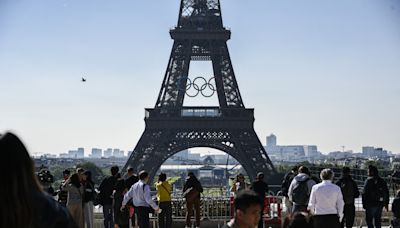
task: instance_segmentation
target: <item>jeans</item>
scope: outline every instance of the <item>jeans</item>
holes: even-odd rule
[[[343,219],[341,223],[341,227],[352,228],[354,223],[355,215],[355,208],[354,204],[345,204],[344,207],[344,215]]]
[[[160,202],[159,205],[160,209],[162,210],[160,214],[159,215],[159,221],[158,219],[159,228],[172,228],[172,208],[171,201],[167,201],[169,202]]]
[[[340,228],[340,224],[338,215],[334,214],[328,214],[324,215],[314,215],[313,218],[313,228]]]
[[[104,227],[107,228],[114,228],[113,213],[113,206],[110,204],[105,204],[107,205],[103,205],[103,209],[104,223]]]
[[[370,207],[365,209],[366,215],[366,221],[368,228],[381,228],[381,217],[383,208],[382,206],[379,206],[375,207]],[[374,219],[374,223],[373,225],[373,221]]]
[[[299,212],[306,212],[307,210],[307,205],[301,205],[293,204],[293,206],[292,213]]]

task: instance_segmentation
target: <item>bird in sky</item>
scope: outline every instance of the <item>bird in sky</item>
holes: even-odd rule
[[[82,77],[81,81],[84,82],[86,82],[86,79]]]

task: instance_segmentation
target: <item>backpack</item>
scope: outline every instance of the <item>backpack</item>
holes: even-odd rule
[[[297,204],[300,205],[306,205],[308,204],[309,196],[309,190],[307,182],[311,179],[309,177],[302,181],[297,181],[297,182],[293,189],[292,194],[292,201]]]

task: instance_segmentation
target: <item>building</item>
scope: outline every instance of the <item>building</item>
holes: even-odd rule
[[[267,137],[267,144],[265,149],[272,160],[287,161],[296,161],[313,160],[321,155],[316,145],[277,145],[277,137],[273,134]]]
[[[96,148],[92,148],[91,154],[90,157],[93,158],[101,158],[102,156],[102,149]]]
[[[104,157],[108,158],[111,157],[112,157],[113,150],[111,148],[107,148],[109,149],[104,150]]]
[[[84,148],[79,148],[77,149],[76,158],[84,158]]]
[[[388,157],[388,152],[382,148],[377,148],[369,146],[366,146],[362,147],[362,155],[365,157],[376,157],[380,158],[384,157]]]

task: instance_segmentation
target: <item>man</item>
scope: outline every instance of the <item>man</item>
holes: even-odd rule
[[[314,214],[313,223],[313,228],[340,228],[340,222],[343,217],[343,211],[344,203],[342,193],[340,188],[336,185],[332,183],[334,175],[333,171],[330,169],[323,169],[320,174],[320,178],[322,179],[322,182],[313,186],[311,191],[310,198],[308,206],[312,214]]]
[[[125,182],[126,186],[127,189],[129,190],[133,185],[139,181],[139,180],[138,176],[134,173],[134,171],[133,167],[129,167],[127,171],[127,178]],[[131,219],[132,228],[133,227],[135,227],[135,213],[133,213]],[[132,210],[134,211],[133,207],[132,200],[131,200],[126,204],[130,206],[130,210]]]
[[[341,227],[345,227],[343,226],[346,225],[346,228],[352,228],[353,226],[355,215],[355,211],[354,200],[359,197],[359,191],[356,183],[352,178],[350,174],[350,168],[348,167],[343,167],[342,172],[342,176],[336,183],[341,189],[342,194],[345,205],[344,206],[344,218],[341,223]]]
[[[83,181],[83,175],[85,171],[83,168],[77,168],[76,173],[77,173],[79,177],[79,181],[80,181],[82,185]]]
[[[382,179],[379,175],[377,167],[370,165],[368,169],[368,176],[369,176],[365,182],[363,190],[362,199],[363,207],[365,210],[366,215],[365,217],[368,228],[374,228],[372,227],[381,228],[381,218],[383,207],[385,207],[388,211],[389,198],[389,194],[387,185],[385,180]]]
[[[150,188],[148,184],[149,178],[149,174],[145,171],[141,171],[139,174],[139,181],[133,185],[130,189],[124,196],[123,203],[122,201],[121,212],[125,208],[128,201],[132,199],[138,218],[138,224],[140,228],[150,228],[149,212],[152,211],[152,207],[157,214],[160,210],[156,203],[151,199]]]
[[[159,219],[158,224],[159,222],[159,228],[171,228],[172,226],[172,211],[171,196],[172,190],[171,186],[167,180],[167,177],[165,173],[161,173],[158,178],[158,182],[156,183],[157,197],[159,204],[159,206],[162,211],[159,215]]]
[[[66,169],[63,172],[63,180],[59,188],[58,197],[58,202],[65,207],[66,207],[66,205],[68,197],[68,191],[64,190],[62,190],[62,187],[67,180],[69,179],[70,175],[70,170]]]
[[[263,214],[264,208],[264,201],[265,197],[269,190],[268,185],[263,179],[264,179],[264,174],[261,172],[260,171],[257,175],[256,179],[257,179],[256,181],[252,183],[251,187],[251,191],[252,190],[257,193],[262,203],[262,208],[260,216],[260,220],[258,226],[259,228],[263,228],[264,226]]]
[[[134,170],[131,166],[129,169],[128,167],[127,174],[126,185],[127,189],[130,189],[132,186],[134,184],[139,181],[139,180],[138,176],[134,173]]]
[[[303,166],[301,166],[298,171],[298,175],[295,176],[292,181],[289,187],[288,194],[289,199],[293,204],[292,214],[293,213],[299,211],[307,211],[307,207],[311,190],[312,186],[316,184],[316,182],[310,178],[310,176],[306,173],[310,173],[307,167]]]
[[[262,200],[261,202],[258,194],[251,190],[242,190],[236,194],[234,201],[234,208],[235,212],[234,214],[234,218],[227,223],[223,228],[252,228],[256,227],[259,223],[262,206]]]
[[[285,176],[283,181],[281,185],[281,190],[282,194],[284,197],[284,203],[286,207],[286,211],[288,212],[292,212],[293,205],[288,196],[288,190],[293,179],[298,173],[298,166],[294,166]]]
[[[105,228],[114,228],[113,213],[113,201],[112,196],[113,192],[115,189],[115,185],[117,181],[117,177],[119,170],[118,166],[114,166],[110,168],[111,174],[112,175],[104,179],[101,183],[99,187],[100,203],[103,207],[104,225]]]

